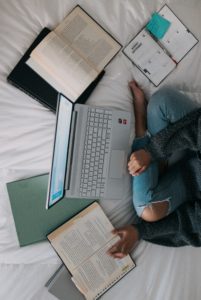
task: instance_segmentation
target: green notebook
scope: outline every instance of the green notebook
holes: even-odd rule
[[[45,174],[9,183],[7,183],[7,187],[14,219],[19,242],[20,246],[24,246],[47,239],[46,238],[47,234],[79,212],[92,203],[95,200],[77,199],[70,199],[64,198],[54,206],[48,210],[45,209],[45,205],[47,192],[48,179],[49,175]]]

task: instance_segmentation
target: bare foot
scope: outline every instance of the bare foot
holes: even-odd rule
[[[129,86],[133,95],[134,101],[133,100],[134,106],[135,122],[136,136],[139,137],[144,136],[145,133],[147,128],[146,126],[147,112],[147,102],[145,98],[144,92],[142,90],[138,85],[135,80],[131,80],[133,81],[129,82]]]

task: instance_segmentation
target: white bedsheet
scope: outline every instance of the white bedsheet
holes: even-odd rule
[[[0,300],[50,300],[55,298],[48,294],[43,286],[59,265],[60,261],[48,243],[44,242],[22,248],[19,248],[6,187],[6,182],[47,172],[49,171],[55,121],[55,115],[30,97],[10,85],[6,81],[6,77],[42,28],[46,26],[52,28],[56,26],[75,5],[79,4],[119,41],[122,45],[126,45],[129,41],[145,24],[153,11],[160,9],[166,2],[201,41],[201,2],[197,0],[188,1],[184,0],[172,0],[168,1],[158,0],[86,0],[80,1],[68,0],[0,0],[0,284]],[[201,269],[201,252],[199,248],[185,247],[177,249],[158,246],[145,242],[141,242],[133,254],[137,267],[104,295],[103,299],[173,300],[197,300],[201,299],[201,287],[200,283]],[[148,96],[155,91],[153,85],[120,53],[107,67],[106,74],[88,101],[88,103],[114,107],[127,110],[132,110],[132,97],[127,86],[129,80],[133,77],[140,83]],[[201,47],[199,43],[187,56],[178,67],[161,85],[171,85],[188,94],[201,103]],[[114,223],[119,226],[128,222],[132,219],[132,207],[129,179],[124,198],[120,201],[105,201],[101,203]]]

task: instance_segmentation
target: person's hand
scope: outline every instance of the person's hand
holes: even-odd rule
[[[133,176],[137,176],[138,175],[147,169],[150,164],[151,160],[151,156],[149,152],[148,152],[143,149],[136,151],[132,153],[130,157],[130,161],[128,163],[128,169],[129,173]]]
[[[113,245],[107,252],[107,254],[108,254],[114,258],[118,258],[120,259],[124,257],[130,253],[131,251],[136,245],[139,239],[139,235],[137,229],[132,225],[128,225],[119,229],[114,229],[112,232],[120,237],[120,240]]]

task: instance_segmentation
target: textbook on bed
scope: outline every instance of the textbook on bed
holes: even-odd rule
[[[107,32],[90,16],[79,6],[76,6],[56,28],[52,31],[45,29],[38,37],[22,59],[8,77],[8,81],[20,88],[55,110],[56,108],[56,100],[57,92],[62,93],[72,101],[84,102],[103,75],[106,66],[119,51],[121,49],[121,45]],[[48,97],[52,98],[51,92],[54,94],[54,100],[49,104]],[[43,90],[48,87],[48,93]]]
[[[94,202],[70,220],[50,233],[47,237],[53,247],[64,263],[71,274],[71,279],[80,292],[84,295],[87,300],[93,300],[97,299],[136,266],[129,254],[120,260],[112,258],[105,252],[121,238],[111,233],[114,228],[98,203]]]
[[[164,5],[162,9],[158,13],[154,13],[150,21],[129,43],[124,49],[123,52],[139,69],[156,87],[177,67],[177,65],[198,42],[198,40],[190,31],[179,19],[167,5]]]

